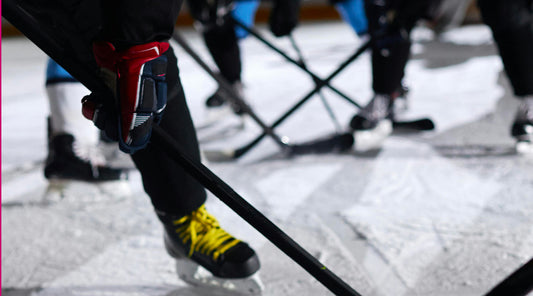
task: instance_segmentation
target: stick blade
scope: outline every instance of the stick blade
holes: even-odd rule
[[[435,125],[433,121],[429,118],[422,118],[420,119],[404,121],[393,121],[393,127],[395,130],[412,131],[426,131],[433,130],[435,129]]]
[[[331,135],[315,140],[298,144],[290,145],[290,155],[307,154],[318,154],[325,153],[342,152],[348,150],[352,148],[354,144],[354,136],[350,133],[339,134]]]

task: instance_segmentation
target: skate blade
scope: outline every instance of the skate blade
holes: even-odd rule
[[[533,142],[529,141],[518,141],[516,144],[516,152],[519,154],[523,155],[532,156],[533,158]]]
[[[259,276],[258,272],[249,277],[240,279],[233,279],[219,278],[214,276],[204,268],[188,258],[178,259],[176,261],[176,268],[179,278],[189,284],[207,291],[209,291],[209,295],[238,295],[243,296],[247,295],[252,296],[261,295],[264,289],[264,286]]]
[[[111,199],[121,199],[131,195],[132,191],[129,182],[126,180],[122,180],[99,182],[87,182],[74,180],[56,179],[51,179],[43,196],[43,202],[50,203],[66,200],[77,202],[90,202],[107,201]]]
[[[357,131],[354,132],[354,147],[355,151],[360,152],[367,152],[365,151],[380,149],[387,138],[393,131],[392,122],[389,120],[383,120],[375,128],[371,130]]]

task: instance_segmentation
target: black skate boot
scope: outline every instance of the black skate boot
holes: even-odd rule
[[[232,103],[231,94],[220,87],[217,91],[208,98],[205,103],[206,107],[206,117],[203,123],[196,128],[209,127],[215,125],[227,125],[231,127],[237,126],[243,129],[244,125],[242,116],[244,113],[241,107],[237,104]],[[244,100],[244,92],[242,83],[238,81],[231,85],[234,93]],[[224,121],[229,121],[229,123],[225,123]]]
[[[252,295],[260,294],[262,285],[256,273],[260,267],[259,260],[254,250],[245,243],[235,238],[222,229],[216,219],[206,211],[205,206],[202,206],[188,215],[180,218],[158,213],[159,218],[163,223],[165,231],[164,241],[166,249],[170,256],[176,259],[177,272],[181,279],[193,285],[210,286],[233,290],[237,292]],[[203,273],[199,266],[204,267]]]
[[[215,110],[223,108],[228,108],[238,115],[242,115],[243,113],[242,109],[239,105],[230,103],[232,102],[231,98],[231,94],[222,88],[218,88],[217,91],[208,98],[205,103],[208,110]],[[240,98],[244,100],[244,91],[242,83],[238,81],[230,85],[233,91]]]
[[[409,109],[409,105],[408,98],[409,88],[401,83],[399,88],[392,93],[387,95],[383,94],[376,94],[372,100],[357,114],[352,119],[350,123],[351,129],[355,131],[362,130],[368,130],[373,129],[378,125],[380,121],[387,119],[392,121],[396,120],[397,115],[401,115]]]
[[[369,103],[356,114],[350,121],[350,127],[354,133],[354,147],[356,151],[363,152],[370,150],[380,149],[386,138],[391,134],[393,129],[392,125],[393,109],[393,99],[390,95],[376,94]]]
[[[517,141],[517,148],[518,152],[533,153],[533,99],[523,101],[518,108],[515,118],[514,122],[511,129],[511,134]]]
[[[217,140],[221,138],[226,138],[237,133],[245,128],[245,114],[241,106],[234,103],[231,99],[231,94],[220,87],[215,93],[208,98],[205,104],[206,105],[205,118],[203,121],[196,125],[199,141],[204,143],[210,141]],[[234,92],[244,101],[244,93],[242,84],[238,81],[231,85]]]
[[[355,131],[367,130],[371,130],[376,128],[381,121],[388,120],[392,119],[393,111],[393,100],[390,95],[380,94],[376,94],[367,105],[363,108],[351,119],[350,124],[350,128]]]
[[[49,139],[49,151],[44,170],[44,174],[47,179],[75,180],[93,182],[107,181],[126,180],[127,174],[121,169],[113,168],[93,163],[90,159],[85,159],[76,152],[73,135],[64,134],[55,136]]]

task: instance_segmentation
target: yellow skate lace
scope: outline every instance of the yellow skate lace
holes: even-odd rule
[[[195,251],[203,254],[212,256],[214,260],[217,260],[219,256],[241,241],[236,239],[221,228],[216,218],[207,212],[203,204],[201,207],[194,211],[189,215],[183,217],[172,222],[177,227],[176,232],[185,244],[190,241],[190,247],[188,256],[191,257]]]

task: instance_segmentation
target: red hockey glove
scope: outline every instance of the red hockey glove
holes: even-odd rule
[[[153,124],[159,122],[166,104],[167,89],[166,80],[167,58],[162,54],[169,48],[169,44],[165,42],[153,42],[134,46],[119,52],[110,42],[98,42],[93,45],[93,52],[100,67],[102,76],[115,95],[115,102],[110,104],[109,99],[103,98],[98,94],[93,94],[83,99],[83,113],[85,117],[93,121],[98,128],[103,129],[110,138],[116,138],[122,151],[132,154],[136,151],[144,148],[148,144],[151,134]]]

